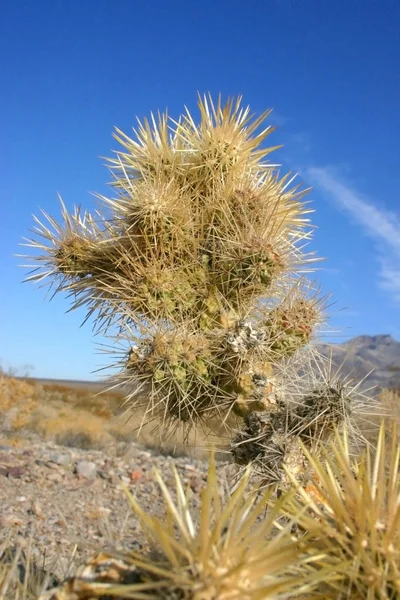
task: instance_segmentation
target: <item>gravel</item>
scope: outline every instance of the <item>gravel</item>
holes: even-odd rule
[[[126,455],[122,457],[96,450],[88,450],[62,447],[50,442],[26,439],[19,448],[10,446],[0,440],[0,542],[9,537],[10,544],[21,543],[26,547],[31,537],[35,560],[60,578],[64,578],[73,567],[87,559],[99,550],[120,547],[134,547],[145,542],[138,521],[129,508],[128,500],[121,484],[127,486],[130,492],[137,497],[142,507],[153,515],[163,515],[163,505],[160,490],[153,477],[153,468],[158,469],[172,494],[174,490],[173,464],[177,469],[185,485],[189,485],[192,491],[195,506],[206,481],[207,463],[192,458],[163,456],[132,443]],[[221,472],[225,472],[226,465],[221,465]]]

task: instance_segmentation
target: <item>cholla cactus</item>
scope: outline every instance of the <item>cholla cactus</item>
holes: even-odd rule
[[[343,376],[340,369],[335,372],[332,364],[317,356],[302,356],[299,362],[290,360],[287,370],[282,372],[284,379],[284,387],[277,392],[275,404],[263,412],[252,412],[244,417],[244,425],[236,430],[229,448],[239,469],[252,462],[260,486],[273,486],[281,490],[292,485],[288,472],[297,478],[298,482],[305,484],[312,474],[312,469],[302,449],[303,445],[316,457],[334,436],[336,431],[347,430],[353,453],[359,453],[362,448],[370,443],[364,435],[365,425],[376,430],[371,418],[384,414],[379,400],[364,394],[360,389],[361,381],[354,385],[350,378]],[[299,372],[300,365],[304,372]]]
[[[186,427],[207,423],[214,417],[225,421],[230,414],[245,421],[245,429],[257,422],[256,412],[265,416],[263,446],[268,445],[261,463],[268,454],[285,457],[288,449],[297,447],[296,431],[314,434],[331,429],[307,424],[314,414],[326,415],[324,394],[314,390],[296,414],[289,413],[288,368],[303,347],[308,345],[322,320],[324,300],[302,276],[309,269],[315,257],[304,252],[304,246],[311,236],[307,205],[303,201],[304,191],[293,185],[293,177],[280,175],[277,168],[264,160],[275,148],[262,146],[274,128],[260,129],[269,113],[254,119],[238,98],[223,105],[205,97],[199,101],[200,119],[198,126],[188,111],[176,122],[164,114],[139,124],[133,139],[117,130],[115,136],[124,149],[108,162],[113,176],[114,198],[99,197],[105,212],[92,215],[77,209],[70,215],[62,203],[62,226],[46,215],[49,226],[37,222],[36,232],[42,240],[32,240],[27,244],[43,252],[34,258],[40,263],[28,280],[55,282],[55,290],[68,292],[73,308],[86,306],[98,329],[107,336],[117,325],[120,337],[130,345],[121,362],[120,381],[128,391],[127,403],[132,409],[144,402],[146,419],[161,417],[164,426],[181,422]],[[243,463],[245,456],[253,456],[254,450],[245,452],[233,450],[233,457]],[[329,392],[329,403],[335,413],[337,399]]]

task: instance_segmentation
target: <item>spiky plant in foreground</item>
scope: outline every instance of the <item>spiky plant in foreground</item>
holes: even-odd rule
[[[84,600],[97,598],[151,600],[262,600],[295,597],[314,587],[317,581],[326,576],[325,572],[315,573],[309,566],[311,555],[293,541],[290,531],[290,523],[278,531],[275,524],[283,505],[289,501],[289,496],[283,496],[273,509],[265,514],[269,495],[256,498],[258,492],[248,488],[249,470],[244,474],[232,496],[228,493],[223,497],[218,482],[215,461],[212,455],[206,485],[202,492],[199,517],[193,515],[190,508],[190,491],[185,491],[179,475],[175,470],[176,501],[172,496],[160,474],[156,473],[165,504],[165,517],[161,520],[142,511],[138,501],[128,493],[129,500],[133,510],[140,520],[144,532],[153,549],[148,555],[132,552],[98,555],[86,564],[79,575],[68,580],[58,588],[42,595],[39,600]]]
[[[263,440],[272,440],[266,454],[282,454],[282,447],[297,448],[296,430],[313,437],[330,431],[344,413],[340,395],[331,390],[311,390],[293,428],[285,429],[289,404],[288,365],[309,344],[322,319],[324,299],[303,276],[315,259],[303,250],[311,235],[307,206],[303,201],[304,191],[294,185],[291,176],[283,175],[265,159],[275,148],[262,146],[274,128],[261,128],[269,112],[255,119],[239,100],[215,103],[205,97],[199,101],[200,121],[197,125],[188,110],[177,122],[164,115],[139,123],[133,139],[117,130],[115,137],[123,147],[109,163],[113,178],[114,198],[99,197],[104,209],[94,215],[76,208],[71,215],[62,203],[62,225],[46,214],[49,227],[36,219],[38,239],[27,244],[42,253],[34,258],[40,265],[27,280],[51,282],[57,292],[67,292],[74,308],[85,306],[99,332],[109,336],[118,327],[118,339],[128,344],[121,362],[120,382],[128,392],[126,403],[131,410],[143,403],[146,421],[160,416],[164,427],[181,423],[185,429],[217,418],[225,422],[230,414],[245,422],[245,429],[257,421],[257,412],[265,416],[270,430]],[[277,423],[279,441],[273,440]],[[313,425],[303,427],[311,418]]]
[[[26,553],[21,546],[13,546],[7,537],[0,545],[0,600],[37,600],[39,594],[41,590],[53,587],[58,583],[57,577],[36,565],[32,557],[32,544],[30,543]]]
[[[364,600],[394,600],[400,598],[400,448],[398,444],[395,425],[389,437],[382,423],[375,455],[368,448],[361,459],[351,457],[347,432],[336,436],[335,443],[331,443],[326,451],[325,460],[317,458],[304,451],[314,473],[314,477],[305,489],[292,478],[300,499],[293,500],[282,508],[283,513],[296,521],[298,526],[312,538],[315,550],[328,555],[339,577],[334,588],[326,585],[325,598]],[[341,592],[336,591],[339,582]]]

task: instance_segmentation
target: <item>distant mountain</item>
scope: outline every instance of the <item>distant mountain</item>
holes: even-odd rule
[[[364,387],[376,386],[380,388],[400,388],[400,342],[396,340],[390,335],[377,335],[373,336],[361,335],[341,344],[321,344],[319,348],[322,354],[326,356],[331,355],[334,363],[339,366],[343,363],[342,372],[350,376],[356,382],[367,376]]]

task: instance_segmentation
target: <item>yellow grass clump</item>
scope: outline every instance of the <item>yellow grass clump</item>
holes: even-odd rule
[[[249,469],[242,477],[234,491],[222,490],[218,482],[215,460],[211,457],[206,488],[202,492],[199,517],[194,515],[191,508],[189,491],[185,491],[179,475],[175,471],[175,501],[159,473],[154,474],[162,491],[166,516],[161,520],[148,514],[141,509],[139,500],[128,494],[132,509],[140,520],[144,532],[152,547],[149,554],[126,552],[99,554],[86,564],[77,575],[68,579],[58,588],[40,595],[40,600],[86,600],[98,598],[109,598],[147,600],[263,600],[301,597],[306,592],[315,588],[317,576],[310,565],[315,558],[311,557],[304,544],[297,544],[290,533],[291,523],[287,524],[278,531],[275,523],[284,505],[289,501],[289,495],[283,496],[266,514],[270,494],[258,495],[258,491],[249,487]],[[319,571],[318,579],[334,577],[332,572]]]
[[[377,447],[373,454],[368,447],[361,457],[351,455],[347,433],[337,434],[335,442],[327,447],[324,459],[318,458],[305,451],[314,476],[305,490],[292,478],[293,484],[300,496],[284,507],[283,513],[296,522],[299,529],[309,535],[314,551],[328,556],[339,578],[333,586],[325,585],[325,598],[339,600],[394,600],[400,597],[400,448],[397,439],[396,424],[389,428],[382,422]],[[321,566],[326,563],[322,559]]]

